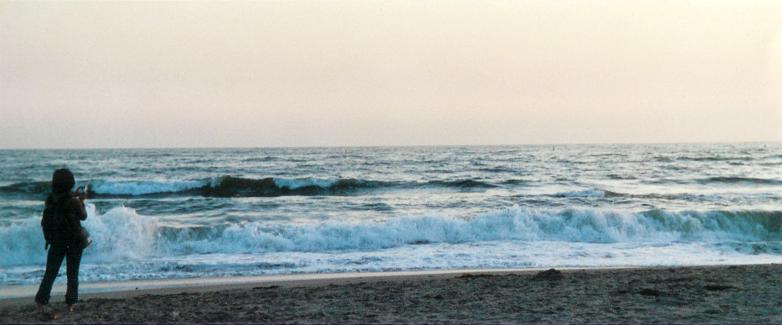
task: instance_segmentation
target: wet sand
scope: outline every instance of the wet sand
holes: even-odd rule
[[[0,323],[61,322],[73,323],[202,322],[311,323],[663,323],[782,323],[782,265],[768,265],[622,269],[586,269],[580,270],[467,272],[334,278],[317,280],[248,282],[239,284],[102,293],[84,296],[75,313],[66,312],[60,296],[50,306],[62,316],[56,320],[45,319],[36,313],[31,298],[0,300]]]

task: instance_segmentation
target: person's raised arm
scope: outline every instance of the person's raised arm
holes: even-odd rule
[[[77,194],[77,196],[72,199],[73,204],[72,202],[74,212],[76,216],[80,220],[86,220],[87,216],[87,213],[84,204],[83,200],[85,199],[85,195],[82,191],[82,193]]]

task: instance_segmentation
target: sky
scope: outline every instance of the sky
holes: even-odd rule
[[[225,147],[628,143],[782,141],[782,1],[336,1],[290,1],[228,2],[94,2],[0,1],[0,148]]]

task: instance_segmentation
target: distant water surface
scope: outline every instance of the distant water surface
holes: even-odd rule
[[[81,281],[103,281],[300,273],[386,271],[434,269],[782,263],[782,143],[750,144],[596,145],[446,147],[102,150],[0,150],[0,286],[40,282],[46,258],[39,219],[53,169],[64,167],[72,168],[81,186],[89,180],[91,190],[86,225],[95,241],[85,252],[81,272]]]

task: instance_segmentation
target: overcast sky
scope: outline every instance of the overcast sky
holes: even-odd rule
[[[0,2],[0,148],[296,146],[667,142],[782,141],[782,1],[415,1],[129,2]]]

